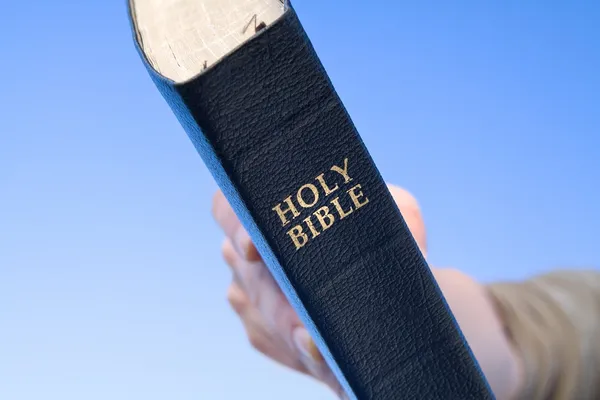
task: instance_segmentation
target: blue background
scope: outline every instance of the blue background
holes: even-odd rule
[[[134,49],[123,1],[28,1],[7,1],[0,14],[0,350],[0,398],[8,400],[254,399],[279,400],[332,399],[328,391],[310,380],[273,364],[251,349],[240,324],[224,299],[230,276],[219,251],[223,236],[210,216],[210,204],[216,186],[176,120],[147,75]],[[521,278],[550,268],[600,266],[597,229],[600,225],[600,35],[598,2],[474,2],[330,2],[304,0],[294,4],[333,81],[387,181],[409,188],[419,198],[429,230],[431,263],[460,268],[482,280]]]

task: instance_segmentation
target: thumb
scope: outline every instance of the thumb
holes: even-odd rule
[[[388,188],[398,207],[410,231],[424,256],[427,257],[427,242],[425,225],[419,204],[415,197],[406,190],[396,185],[388,184]]]

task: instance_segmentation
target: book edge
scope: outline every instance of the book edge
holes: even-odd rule
[[[158,71],[148,57],[144,50],[143,41],[137,27],[137,19],[134,5],[133,4],[134,0],[126,0],[126,5],[130,29],[136,49],[146,65],[147,69],[151,71],[156,76],[174,86],[182,86],[197,79],[228,59],[232,54],[238,51],[249,42],[255,40],[275,25],[282,21],[287,16],[289,12],[295,12],[290,0],[283,0],[284,11],[279,17],[264,29],[258,32],[249,38],[244,42],[234,47],[216,62],[210,65],[205,69],[200,71],[189,78],[181,81],[176,81],[164,75]]]
[[[256,246],[281,289],[315,342],[323,357],[335,376],[346,395],[347,400],[358,400],[352,388],[298,295],[295,289],[287,277],[276,254],[270,247],[266,238],[250,214],[245,202],[218,158],[211,144],[202,133],[202,129],[193,117],[191,111],[180,94],[178,88],[189,84],[228,59],[230,55],[249,42],[254,40],[284,19],[290,18],[290,13],[295,13],[290,1],[286,0],[286,9],[280,18],[245,42],[228,53],[215,64],[191,78],[181,82],[176,82],[158,72],[150,63],[140,44],[137,30],[135,24],[135,12],[130,0],[126,0],[131,28],[135,46],[147,69],[154,83],[167,102],[186,133],[191,140],[195,136],[201,139],[201,143],[192,140],[194,146],[218,185],[229,200],[233,200],[231,205],[242,224],[255,242]],[[193,136],[190,132],[199,133]]]
[[[228,199],[234,199],[232,206],[240,218],[241,222],[251,235],[261,253],[266,255],[270,264],[269,269],[275,276],[276,280],[316,343],[324,358],[346,393],[349,400],[358,400],[351,387],[312,320],[294,288],[284,272],[278,257],[271,249],[266,239],[250,214],[241,195],[230,180],[227,172],[218,159],[211,144],[202,133],[202,129],[193,117],[191,111],[186,104],[178,89],[198,79],[204,74],[224,62],[234,53],[251,41],[256,39],[284,19],[290,18],[290,12],[295,13],[290,1],[285,1],[286,8],[281,16],[265,29],[259,32],[223,56],[219,61],[185,81],[177,82],[163,75],[153,67],[143,50],[135,23],[135,12],[131,0],[127,0],[129,19],[135,45],[155,84],[161,83],[158,88],[163,96],[169,94],[167,101],[170,105],[175,102],[178,107],[172,110],[190,138],[188,131],[197,131],[203,143],[193,142],[198,152],[209,168],[211,174]],[[489,393],[493,393],[485,376],[448,304],[430,270],[429,273],[457,331],[463,344],[488,388]],[[354,125],[350,116],[333,85],[323,65],[319,62],[320,70],[327,78],[329,84],[333,89],[347,116]],[[357,131],[357,135],[363,149],[373,161],[371,154]],[[305,39],[316,57],[316,52],[305,32]],[[191,121],[185,121],[187,113],[191,117]],[[377,168],[380,179],[384,179]],[[397,207],[396,212],[403,218]]]

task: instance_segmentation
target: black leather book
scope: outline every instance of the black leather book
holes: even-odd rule
[[[491,391],[428,267],[381,176],[323,68],[291,4],[277,0],[130,0],[129,8],[136,44],[152,79],[172,109],[257,246],[267,266],[313,336],[316,343],[351,399],[366,400],[426,399],[493,399]]]

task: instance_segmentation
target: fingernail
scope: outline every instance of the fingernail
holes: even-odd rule
[[[294,342],[296,347],[303,356],[307,359],[316,362],[322,361],[321,355],[313,341],[311,336],[305,328],[301,327],[294,330],[293,335]]]
[[[239,228],[235,235],[235,246],[241,256],[245,259],[249,261],[259,261],[260,257],[249,235],[244,228]]]
[[[305,328],[296,328],[293,333],[293,337],[295,345],[297,349],[305,358],[312,359],[312,355],[310,351],[309,344],[312,339],[309,334]]]

